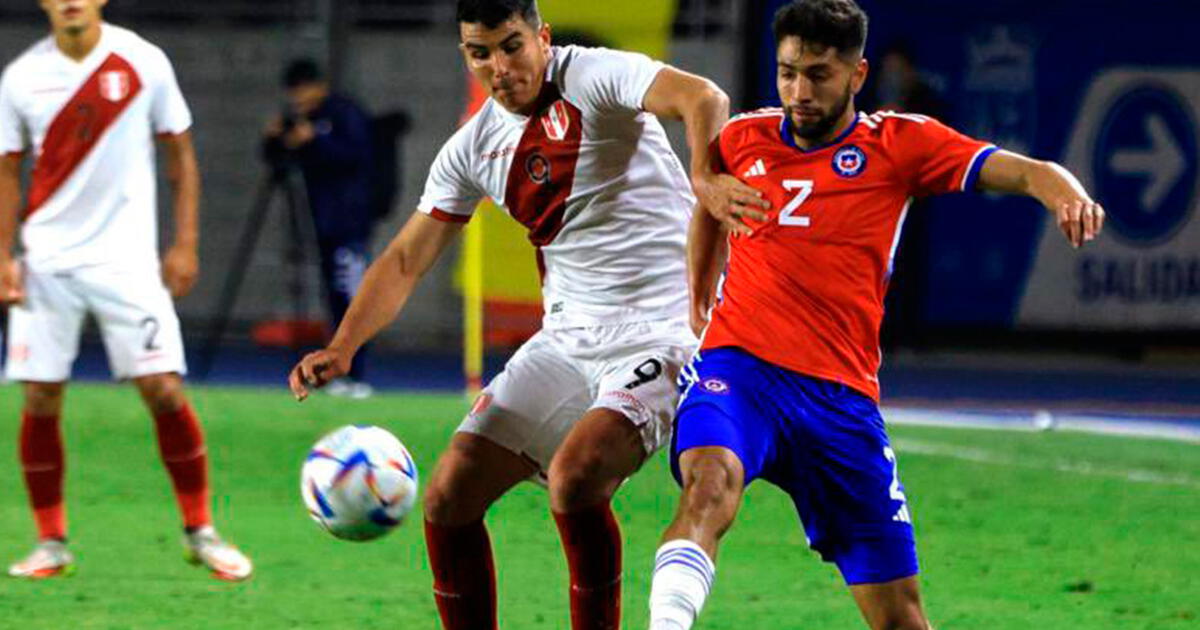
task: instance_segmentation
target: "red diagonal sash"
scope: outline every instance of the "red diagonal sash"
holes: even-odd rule
[[[133,67],[124,58],[111,53],[63,107],[49,126],[33,170],[26,211],[26,217],[37,211],[63,184],[92,150],[106,131],[141,91],[142,85]]]

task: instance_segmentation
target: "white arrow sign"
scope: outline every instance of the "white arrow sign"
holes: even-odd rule
[[[1109,166],[1116,172],[1125,175],[1139,175],[1148,179],[1149,183],[1142,192],[1141,199],[1142,210],[1147,213],[1155,213],[1186,169],[1186,157],[1173,137],[1166,123],[1161,116],[1155,114],[1146,118],[1146,128],[1151,140],[1150,148],[1126,149],[1113,153]]]

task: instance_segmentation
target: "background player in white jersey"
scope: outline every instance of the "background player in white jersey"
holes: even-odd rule
[[[522,347],[485,390],[440,459],[425,494],[426,535],[442,624],[450,630],[496,628],[495,582],[490,545],[482,518],[490,504],[523,479],[539,478],[547,484],[571,573],[571,617],[574,630],[618,628],[622,542],[609,503],[618,486],[667,440],[676,397],[674,378],[696,341],[688,326],[684,243],[694,198],[685,171],[675,156],[657,117],[682,119],[687,127],[696,189],[707,201],[728,206],[729,197],[754,193],[735,181],[716,186],[706,147],[728,116],[728,99],[713,83],[635,54],[602,49],[552,46],[549,26],[542,23],[534,0],[459,0],[457,14],[465,62],[492,97],[444,146],[433,165],[417,212],[367,273],[362,288],[329,347],[302,359],[289,380],[298,397],[345,373],[356,348],[396,317],[418,281],[468,220],[481,197],[491,196],[528,229],[543,271],[544,329]]]
[[[133,381],[153,416],[160,449],[183,516],[186,545],[192,559],[223,579],[243,579],[252,572],[249,560],[217,535],[211,523],[206,451],[201,427],[183,392],[181,376],[185,371],[181,334],[171,297],[187,294],[197,277],[197,215],[199,179],[190,133],[191,117],[164,52],[131,32],[102,22],[101,10],[106,0],[41,0],[53,31],[6,67],[0,83],[0,296],[10,305],[7,377],[23,383],[24,397],[19,453],[41,541],[31,555],[9,568],[10,575],[29,578],[63,574],[72,568],[63,498],[64,456],[59,424],[64,392],[77,351],[83,319],[91,312],[99,324],[114,377]],[[175,240],[158,264],[154,152],[155,134],[165,149],[175,211]],[[21,162],[28,149],[34,165],[22,213],[20,181]],[[20,215],[25,268],[13,258],[13,242]]]

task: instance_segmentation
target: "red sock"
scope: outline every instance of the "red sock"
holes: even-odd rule
[[[64,455],[60,429],[59,416],[34,416],[28,413],[22,413],[19,453],[25,480],[40,539],[65,539],[67,533],[65,508],[63,500],[63,481],[65,469]]]
[[[619,527],[607,502],[581,511],[554,514],[566,554],[571,580],[570,606],[573,630],[619,630],[620,606],[622,541]]]
[[[169,473],[186,528],[195,528],[211,524],[210,497],[207,474],[207,460],[204,436],[198,420],[190,406],[186,404],[175,412],[157,414],[154,418],[160,453]]]
[[[434,592],[443,628],[447,630],[497,630],[495,573],[489,536],[485,524],[481,520],[464,526],[444,526],[425,521],[425,533],[431,568],[434,576]]]

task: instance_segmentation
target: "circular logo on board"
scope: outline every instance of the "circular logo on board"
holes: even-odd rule
[[[1096,182],[1096,197],[1104,206],[1114,232],[1125,239],[1139,245],[1153,245],[1168,239],[1187,222],[1196,198],[1198,170],[1197,126],[1188,103],[1171,87],[1156,83],[1145,83],[1129,90],[1112,105],[1099,128],[1092,160],[1092,167]]]
[[[864,151],[854,145],[846,145],[838,150],[834,155],[832,162],[832,166],[835,172],[840,176],[846,178],[850,178],[857,177],[865,170],[867,162],[867,158]]]

